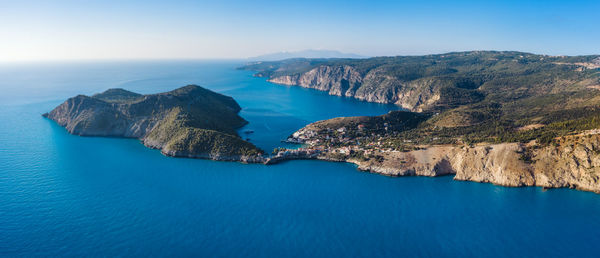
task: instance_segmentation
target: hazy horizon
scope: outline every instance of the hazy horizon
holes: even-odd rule
[[[162,3],[158,1],[130,1],[126,3],[111,0],[93,3],[78,1],[61,0],[52,2],[36,1],[0,2],[0,22],[4,25],[0,29],[0,62],[114,60],[217,59],[243,59],[278,52],[292,52],[310,49],[332,50],[364,56],[384,56],[437,54],[449,52],[479,50],[518,51],[551,55],[580,55],[599,54],[596,10],[600,10],[600,1],[577,0],[566,3],[559,1],[488,1],[483,3],[465,0],[448,3],[441,1],[429,1],[425,3],[414,1],[397,2],[393,1],[315,1],[291,2],[257,1],[250,3],[235,0],[214,2],[180,0]]]
[[[0,60],[0,64],[32,64],[55,63],[76,63],[99,62],[142,62],[146,61],[150,62],[155,61],[208,61],[206,62],[215,61],[233,61],[245,61],[249,62],[258,61],[275,61],[273,60],[262,60],[256,59],[254,57],[233,57],[229,58],[209,57],[205,58],[201,57],[175,57],[171,58],[167,57],[161,58],[152,58],[150,57],[146,58],[142,57],[132,58],[121,58],[117,57],[105,58],[58,59],[37,59],[15,60]],[[456,52],[484,51],[513,52],[519,52],[542,55],[553,56],[572,56],[595,55],[600,55],[600,53],[585,54],[577,55],[557,55],[541,53],[521,51],[517,50],[496,50],[492,49],[488,50],[481,50],[476,49],[472,50],[450,51],[432,53],[389,55],[365,56],[358,58],[348,58],[351,59],[355,59],[377,57],[408,56],[438,55]],[[265,53],[264,55],[272,54],[277,52]],[[351,55],[356,53],[347,53]],[[284,52],[283,50],[278,52]]]

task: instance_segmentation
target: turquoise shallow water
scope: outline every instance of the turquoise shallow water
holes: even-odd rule
[[[357,171],[353,165],[315,161],[293,161],[271,166],[254,165],[163,157],[158,151],[147,149],[136,140],[71,136],[62,128],[40,116],[67,98],[79,93],[90,94],[112,87],[120,87],[143,93],[159,92],[194,83],[234,97],[243,108],[241,115],[251,122],[247,127],[255,131],[250,137],[254,143],[267,150],[280,145],[280,140],[308,122],[344,115],[372,115],[384,113],[397,107],[362,102],[331,96],[316,91],[270,84],[246,71],[236,71],[237,62],[164,61],[146,62],[0,65],[0,184],[0,256],[192,256],[294,256],[317,257],[344,256],[542,256],[596,256],[596,245],[600,240],[600,195],[566,189],[543,191],[539,188],[508,188],[468,182],[454,182],[451,177],[428,178],[418,177],[392,178]]]

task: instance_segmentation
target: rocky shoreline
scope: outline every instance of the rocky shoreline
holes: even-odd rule
[[[461,146],[449,145],[429,146],[419,150],[404,152],[381,152],[384,158],[378,161],[374,160],[363,160],[351,157],[350,153],[340,155],[340,149],[332,149],[324,151],[316,148],[302,148],[291,150],[282,150],[272,156],[266,157],[262,156],[249,159],[214,157],[192,157],[226,161],[240,161],[246,163],[259,163],[267,165],[271,165],[290,160],[319,160],[335,162],[345,162],[357,165],[358,170],[392,177],[409,176],[423,176],[432,177],[454,175],[453,180],[478,182],[510,187],[536,186],[546,188],[570,188],[585,191],[600,193],[600,179],[595,172],[600,171],[600,133],[587,133],[563,137],[559,146],[549,146],[533,150],[530,145],[518,143],[482,144],[475,146]],[[172,155],[167,153],[168,156],[191,157],[183,155]],[[531,155],[527,159],[522,155]]]
[[[404,176],[426,176],[433,177],[437,176],[454,175],[454,180],[487,183],[510,187],[536,186],[547,188],[571,188],[579,190],[600,193],[600,131],[592,130],[583,133],[564,137],[557,139],[558,145],[539,147],[534,142],[527,144],[517,143],[479,144],[475,146],[440,145],[434,146],[424,146],[420,149],[406,152],[396,151],[381,151],[375,154],[381,159],[364,159],[353,157],[359,150],[345,147],[326,149],[319,147],[312,147],[281,151],[273,158],[268,160],[265,164],[274,164],[285,160],[304,159],[314,159],[339,162],[346,162],[356,164],[358,170],[395,177]]]
[[[586,132],[557,139],[559,145],[536,148],[534,143],[526,144],[516,143],[480,144],[473,146],[444,145],[424,146],[417,150],[407,151],[388,151],[382,150],[375,153],[381,159],[361,159],[352,154],[362,151],[357,146],[351,147],[327,148],[315,145],[296,149],[283,149],[272,155],[226,155],[172,150],[143,139],[141,143],[150,148],[159,149],[163,155],[173,157],[192,158],[255,164],[272,165],[291,160],[319,160],[335,162],[345,162],[357,165],[357,170],[394,177],[407,176],[426,176],[431,177],[453,175],[454,180],[488,183],[510,187],[536,186],[547,188],[569,188],[600,193],[600,130],[591,130]],[[293,134],[288,141],[296,143],[305,143],[306,139],[295,138]]]
[[[335,118],[312,123],[292,134],[286,141],[303,144],[301,149],[278,149],[271,155],[265,155],[262,150],[238,136],[235,130],[248,123],[237,114],[241,108],[232,98],[212,92],[195,85],[190,85],[165,93],[143,95],[116,88],[93,96],[80,95],[69,99],[44,116],[55,121],[72,134],[86,136],[104,136],[138,138],[147,147],[160,150],[165,156],[205,159],[271,165],[289,160],[312,159],[356,164],[359,170],[390,176],[431,176],[454,175],[455,180],[480,182],[512,187],[527,186],[538,186],[548,188],[572,188],[600,193],[600,129],[579,131],[568,129],[572,132],[539,144],[534,139],[526,144],[510,141],[494,144],[482,142],[472,144],[458,138],[450,143],[431,143],[415,140],[418,134],[398,139],[398,133],[417,127],[430,116],[411,112],[397,111],[375,117],[357,117]]]

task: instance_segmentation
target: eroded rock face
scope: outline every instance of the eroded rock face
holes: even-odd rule
[[[559,145],[536,148],[517,143],[507,143],[477,146],[473,147],[461,146],[432,146],[422,150],[402,152],[381,153],[385,159],[381,162],[372,161],[346,160],[358,165],[359,169],[392,176],[405,176],[409,175],[428,176],[436,176],[454,174],[454,180],[481,182],[513,187],[524,186],[537,186],[551,188],[558,188],[567,187],[600,193],[600,134],[580,136],[569,136],[561,138]]]
[[[599,56],[575,56],[568,58],[509,51],[469,51],[448,53],[436,55],[414,56],[376,57],[362,59],[306,59],[302,58],[277,61],[253,62],[238,69],[256,71],[255,76],[268,78],[271,82],[288,85],[295,85],[325,91],[333,95],[344,96],[372,102],[396,104],[412,111],[441,111],[467,104],[477,103],[487,97],[494,102],[512,101],[562,92],[570,92],[575,89],[582,90],[587,86],[597,86],[597,75],[592,73],[580,73],[589,69],[598,69],[600,64]]]
[[[526,186],[534,185],[535,182],[531,166],[524,162],[521,158],[525,150],[520,144],[514,143],[501,144],[473,147],[467,147],[459,149],[455,149],[453,153],[449,153],[449,160],[456,173],[455,179],[459,180],[491,183],[506,186]]]
[[[388,74],[384,68],[376,68],[371,70],[365,74],[361,74],[352,67],[347,65],[335,66],[327,66],[323,65],[300,74],[279,76],[271,78],[268,81],[279,84],[288,85],[294,85],[328,92],[331,95],[350,97],[365,101],[378,103],[395,104],[401,106],[406,109],[419,112],[434,108],[439,104],[443,103],[444,94],[439,90],[445,86],[443,81],[433,78],[425,78],[404,82]]]
[[[305,73],[297,75],[289,75],[272,78],[268,80],[278,84],[291,85],[295,85],[329,92],[330,95],[353,97],[356,91],[361,85],[363,80],[362,75],[353,68],[349,66],[320,66]]]
[[[315,135],[324,133],[320,128],[326,121],[331,126],[341,119],[334,119],[314,123],[293,134],[290,138],[297,142],[309,145],[315,150],[320,150],[320,154],[314,158],[338,162],[343,161],[356,164],[359,170],[391,176],[432,176],[454,175],[454,180],[480,182],[512,187],[529,186],[537,186],[551,188],[561,188],[565,187],[600,193],[600,130],[587,131],[581,134],[562,137],[555,139],[555,144],[547,145],[539,145],[533,142],[527,144],[517,143],[481,144],[474,146],[441,145],[431,146],[421,146],[418,150],[406,151],[373,148],[365,149],[360,146],[327,147],[319,145],[320,141],[314,139]]]
[[[349,162],[357,164],[359,170],[367,171],[392,176],[439,176],[451,174],[455,174],[455,170],[448,160],[447,154],[451,152],[454,148],[449,146],[440,146],[408,152],[397,152],[377,153],[382,156],[384,161],[378,162],[373,160],[363,161],[349,158]]]
[[[546,187],[567,187],[596,192],[600,193],[600,134],[583,135],[565,137],[559,141],[558,146],[552,146],[534,151],[533,164],[536,185]]]
[[[122,110],[127,109],[116,103],[111,103],[95,98],[83,95],[79,95],[69,99],[45,115],[49,118],[55,121],[60,125],[66,128],[69,133],[77,135],[94,136],[112,136],[138,138],[143,137],[163,116],[150,116],[150,114],[141,114],[133,116],[128,112],[122,112]]]

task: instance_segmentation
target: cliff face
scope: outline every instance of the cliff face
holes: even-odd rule
[[[461,149],[455,149],[454,152],[448,154],[448,159],[456,173],[455,179],[460,180],[490,183],[507,186],[530,186],[535,185],[532,168],[520,158],[525,151],[524,147],[516,143],[506,143],[504,144],[489,145],[474,147],[465,147]]]
[[[396,104],[410,110],[421,111],[430,107],[440,99],[439,89],[432,80],[426,81],[419,81],[411,83],[404,83],[393,77],[385,74],[381,69],[374,69],[363,75],[351,66],[344,65],[340,66],[320,66],[301,74],[279,76],[268,79],[268,81],[279,84],[288,85],[294,85],[328,92],[331,95],[350,97],[370,102]]]
[[[475,91],[454,88],[448,86],[448,82],[438,78],[421,78],[413,80],[404,81],[390,75],[385,67],[374,68],[363,75],[350,65],[332,66],[322,65],[300,74],[275,76],[267,80],[271,82],[286,85],[294,85],[328,92],[331,95],[350,97],[369,102],[395,104],[412,111],[420,112],[444,107],[450,104],[454,106],[471,103],[481,100],[483,95]],[[460,98],[455,98],[453,92],[460,92]]]
[[[560,140],[558,147],[549,147],[533,151],[533,162],[532,166],[534,173],[536,185],[547,187],[568,187],[600,193],[600,135],[597,131],[593,131],[579,135],[566,137]]]
[[[480,143],[473,145],[451,143],[434,145],[417,143],[397,136],[401,133],[423,125],[421,122],[428,117],[416,113],[396,111],[385,115],[373,117],[342,117],[315,122],[308,125],[289,136],[288,141],[306,145],[301,151],[291,152],[293,154],[318,153],[314,158],[333,161],[344,161],[356,164],[360,170],[392,176],[430,176],[453,175],[455,180],[481,182],[513,187],[526,186],[537,186],[551,188],[567,187],[600,193],[600,129],[587,130],[579,133],[556,137],[549,143],[540,143],[534,140],[526,144],[513,142],[494,144]],[[381,135],[392,135],[390,139]]]
[[[351,158],[346,161],[357,164],[359,169],[392,176],[418,175],[423,176],[436,176],[454,174],[454,180],[481,182],[513,187],[524,186],[537,186],[551,188],[560,188],[565,187],[600,193],[600,135],[595,133],[585,135],[561,137],[557,146],[536,147],[515,143],[508,143],[477,146],[473,147],[461,146],[433,146],[420,150],[405,152],[397,152],[379,153],[384,158],[380,161],[372,160],[365,161]]]
[[[471,51],[449,53],[437,55],[413,56],[378,57],[363,59],[293,59],[271,62],[254,62],[240,68],[255,71],[257,76],[266,78],[273,83],[300,86],[325,91],[332,95],[350,97],[371,102],[396,104],[412,111],[441,111],[467,104],[478,103],[485,99],[496,101],[510,101],[544,95],[583,89],[585,79],[598,79],[592,70],[597,68],[598,56],[553,57],[520,52],[504,51]]]
[[[236,129],[248,123],[236,114],[240,111],[239,105],[231,98],[205,89],[198,86],[191,85],[172,91],[158,94],[142,95],[119,89],[112,89],[92,97],[81,95],[69,99],[44,116],[48,117],[67,129],[72,134],[87,136],[104,136],[138,138],[148,147],[160,149],[163,154],[171,156],[206,158],[218,160],[231,160],[252,161],[261,151],[252,144],[242,140],[236,133]]]
[[[65,128],[72,134],[86,136],[112,136],[138,138],[145,136],[148,131],[162,118],[163,114],[156,116],[150,116],[150,114],[128,114],[129,107],[124,107],[120,104],[109,103],[99,99],[83,95],[79,95],[69,99],[45,115]]]
[[[319,67],[312,69],[307,72],[302,74],[282,76],[269,79],[269,81],[280,84],[291,85],[296,85],[328,92],[332,95],[352,97],[354,96],[356,91],[361,85],[363,80],[363,76],[350,66],[319,66]]]

